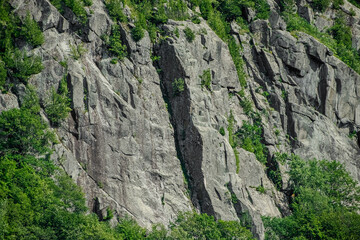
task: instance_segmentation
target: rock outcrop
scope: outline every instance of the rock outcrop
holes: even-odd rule
[[[130,54],[122,61],[111,63],[112,57],[100,36],[110,34],[112,21],[109,17],[102,1],[94,0],[88,11],[92,12],[87,26],[80,26],[71,10],[62,14],[47,0],[14,1],[10,1],[17,14],[24,16],[29,12],[40,25],[45,35],[45,43],[32,51],[42,56],[45,68],[41,73],[32,77],[30,83],[36,86],[41,99],[45,99],[50,89],[57,86],[62,78],[66,77],[71,94],[72,111],[67,119],[56,131],[60,141],[53,157],[85,192],[88,207],[102,218],[106,216],[106,208],[114,209],[117,216],[129,215],[148,228],[153,223],[168,224],[179,212],[195,210],[213,215],[216,219],[233,220],[249,216],[253,224],[252,231],[258,239],[264,239],[264,228],[260,216],[278,217],[289,214],[287,190],[287,165],[280,165],[279,170],[283,173],[283,189],[278,190],[265,173],[268,167],[259,162],[253,154],[238,147],[239,169],[237,165],[234,150],[229,142],[228,122],[231,114],[234,118],[234,130],[240,128],[244,120],[252,122],[239,103],[246,97],[261,115],[264,131],[263,138],[269,153],[267,158],[271,160],[276,152],[295,153],[303,157],[342,161],[355,179],[360,180],[359,143],[348,137],[350,132],[360,130],[360,76],[344,63],[335,57],[331,50],[309,35],[302,33],[295,37],[286,31],[286,25],[279,14],[277,4],[270,1],[272,8],[269,20],[256,20],[251,23],[249,33],[242,33],[237,25],[232,26],[232,32],[237,42],[241,44],[247,83],[243,97],[238,94],[241,89],[236,70],[227,46],[211,29],[203,19],[199,25],[188,21],[179,22],[170,20],[162,27],[169,37],[154,45],[147,34],[138,43],[132,39],[127,25],[121,25],[122,40]],[[302,1],[297,6],[299,14],[322,29],[328,23],[308,9]],[[0,111],[18,107],[18,98],[12,93],[0,94]],[[187,41],[183,31],[188,26],[196,35],[193,42]],[[211,86],[203,86],[201,77],[208,70],[211,76]],[[176,91],[173,82],[179,79],[183,79],[183,91]],[[75,60],[73,56],[74,49],[84,50],[80,59]],[[255,189],[262,185],[266,191],[260,192]],[[152,61],[153,54],[160,57],[158,61]],[[350,9],[347,2],[343,9]],[[357,48],[359,43],[354,39],[354,43]],[[177,28],[179,36],[173,33]],[[225,130],[225,134],[220,133],[221,128]]]

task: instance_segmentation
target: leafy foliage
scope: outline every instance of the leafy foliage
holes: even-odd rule
[[[263,143],[261,141],[263,140],[262,135],[263,129],[260,122],[259,121],[255,121],[253,125],[249,124],[247,121],[243,121],[243,125],[242,126],[236,133],[237,141],[239,141],[239,145],[244,149],[255,154],[256,157],[261,163],[266,164],[267,160],[267,149]]]
[[[124,13],[123,14],[122,1],[120,0],[107,0],[109,1],[105,1],[106,8],[108,9],[109,14],[112,18],[115,21],[126,22],[127,20],[127,19]]]
[[[219,132],[222,136],[225,136],[225,131],[224,127],[220,127]]]
[[[185,36],[187,40],[187,41],[191,43],[195,38],[195,35],[193,31],[188,27],[187,26],[184,30]]]
[[[176,221],[170,225],[171,232],[170,239],[210,239],[208,240],[217,239],[253,239],[250,231],[240,225],[240,223],[236,221],[223,221],[221,220],[215,221],[213,217],[205,214],[200,215],[193,212],[188,212],[186,213],[180,213]]]
[[[290,176],[292,183],[291,187],[293,191],[292,200],[292,204],[293,214],[284,218],[265,218],[264,222],[267,227],[267,239],[272,239],[276,238],[287,239],[356,239],[360,232],[360,215],[356,212],[359,208],[360,200],[360,188],[345,169],[343,165],[335,161],[317,160],[312,160],[306,161],[298,157],[293,157],[290,163]]]
[[[233,149],[235,157],[236,162],[236,173],[239,173],[240,167],[240,162],[238,150],[236,149],[238,145],[237,146],[236,137],[234,134],[234,128],[235,120],[231,110],[229,117],[228,118],[228,129],[227,127],[229,134],[229,143]]]
[[[87,51],[86,47],[85,49],[82,43],[75,45],[70,45],[70,49],[71,53],[73,59],[78,60],[87,52]]]
[[[64,8],[67,7],[71,9],[81,24],[86,24],[88,20],[87,12],[86,11],[84,7],[86,6],[90,6],[92,5],[92,1],[90,0],[51,0],[50,2],[58,9],[60,13],[63,13],[64,12]]]
[[[177,78],[179,79],[174,79],[173,84],[172,82],[173,93],[174,95],[178,95],[185,90],[185,82],[183,78]]]
[[[15,49],[13,53],[7,53],[10,55],[5,56],[6,61],[8,70],[8,74],[13,77],[17,78],[22,82],[27,83],[27,82],[31,75],[39,73],[42,71],[43,67],[41,58],[38,56],[28,56],[26,52],[24,51],[20,51],[19,49]]]
[[[137,42],[141,40],[144,36],[144,32],[143,28],[139,25],[131,29],[131,33],[132,37],[134,40],[135,41]]]
[[[253,111],[252,104],[252,103],[248,98],[244,97],[243,97],[240,102],[240,106],[242,107],[245,114],[248,115]]]
[[[68,115],[68,114],[71,110],[70,106],[71,100],[68,95],[69,94],[65,77],[61,80],[58,90],[57,92],[54,87],[51,90],[51,91],[50,95],[46,101],[45,108],[45,112],[48,118],[53,126],[58,126],[62,120],[66,119]]]
[[[0,155],[4,155],[5,153],[16,154],[22,154],[37,153],[43,154],[49,151],[51,142],[55,140],[54,134],[47,130],[47,126],[42,120],[38,113],[40,109],[38,103],[35,105],[30,105],[38,100],[33,98],[34,94],[29,89],[28,97],[25,101],[20,109],[12,109],[8,111],[3,111],[0,116]]]
[[[119,28],[120,27],[116,24],[112,26],[112,31],[108,42],[109,46],[109,50],[116,55],[119,60],[125,59],[123,58],[127,56],[127,47],[121,43],[121,36]]]
[[[204,87],[210,91],[211,91],[211,83],[212,79],[211,77],[211,73],[210,69],[206,69],[208,70],[204,70],[202,75],[198,76],[201,78],[201,85],[202,89]]]
[[[30,16],[28,13],[21,28],[21,33],[20,33],[26,40],[34,46],[38,46],[42,44],[44,41],[44,36],[42,32],[37,24]]]
[[[19,18],[13,14],[12,9],[8,2],[9,1],[1,1],[0,8],[0,88],[2,91],[6,91],[12,86],[13,82],[21,82],[26,83],[32,74],[39,73],[42,69],[41,58],[36,56],[29,55],[24,51],[19,50],[15,46],[15,41],[20,38],[25,40],[33,46],[37,46],[42,44],[45,39],[36,22],[32,20],[29,14],[27,15],[22,24]]]

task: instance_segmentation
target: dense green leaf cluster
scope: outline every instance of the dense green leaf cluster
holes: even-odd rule
[[[84,7],[86,6],[90,6],[92,5],[92,1],[90,0],[51,0],[50,2],[57,8],[60,13],[64,13],[66,7],[72,10],[72,11],[78,19],[80,23],[85,24],[86,24],[88,20],[88,16],[86,11]]]
[[[177,95],[178,95],[185,90],[185,82],[183,78],[177,78],[179,79],[174,79],[174,81],[172,83],[173,92],[174,96]]]
[[[24,51],[17,49],[17,41],[26,41],[34,47],[41,45],[44,41],[44,37],[37,23],[31,18],[29,14],[21,21],[21,19],[13,14],[10,6],[7,0],[1,0],[0,3],[0,90],[5,91],[9,89],[13,83],[18,81],[20,82],[27,83],[29,77],[33,74],[39,73],[43,68],[40,57],[29,55]]]
[[[360,188],[345,169],[343,165],[335,161],[317,160],[312,160],[306,161],[298,157],[292,157],[290,163],[290,172],[291,188],[293,192],[291,206],[294,214],[284,218],[264,218],[267,229],[267,239],[357,239],[360,235],[360,216],[357,212],[360,205]]]
[[[250,152],[254,153],[258,161],[259,161],[264,164],[268,163],[267,162],[267,149],[263,143],[262,142],[263,138],[262,136],[263,132],[263,128],[260,121],[254,121],[254,125],[249,123],[250,122],[244,121],[242,126],[236,133],[237,141],[240,147]]]
[[[47,129],[47,125],[43,122],[39,114],[40,110],[40,106],[38,102],[38,98],[33,88],[28,88],[27,94],[24,98],[22,106],[20,109],[12,109],[8,111],[3,111],[0,116],[0,155],[9,154],[44,154],[50,151],[51,142],[55,141],[55,136]]]
[[[69,98],[69,94],[66,80],[64,75],[64,77],[59,84],[59,87],[57,91],[56,91],[54,87],[51,89],[51,93],[50,94],[46,100],[45,107],[45,112],[48,118],[53,126],[58,126],[62,120],[66,119],[68,115],[71,110],[70,105],[71,103],[71,99]]]
[[[185,36],[187,40],[187,41],[191,43],[195,38],[195,35],[193,31],[188,27],[187,26],[184,30]]]
[[[205,70],[204,70],[202,75],[198,76],[201,78],[201,85],[202,89],[204,86],[207,90],[211,91],[211,81],[212,83],[211,70],[209,69]]]
[[[112,29],[111,34],[109,40],[106,41],[109,46],[109,51],[116,55],[119,60],[123,60],[127,55],[127,47],[123,44],[122,43],[121,39],[121,35],[119,27],[117,24],[113,24],[115,25],[112,25]]]

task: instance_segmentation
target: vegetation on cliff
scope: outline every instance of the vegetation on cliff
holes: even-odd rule
[[[119,223],[113,228],[109,223],[113,215],[111,208],[102,222],[95,214],[89,214],[82,191],[63,170],[55,165],[51,157],[53,145],[58,143],[56,136],[45,121],[46,116],[53,127],[59,127],[71,110],[66,78],[62,79],[57,90],[53,87],[41,109],[35,89],[28,84],[30,77],[43,69],[41,57],[27,53],[20,47],[24,44],[30,48],[39,46],[45,41],[38,24],[28,15],[23,20],[11,13],[11,8],[7,1],[3,0],[0,6],[0,90],[4,92],[11,91],[12,87],[20,83],[26,85],[27,89],[23,97],[19,95],[20,108],[1,112],[0,117],[0,239],[252,239],[252,234],[238,221],[228,221],[216,220],[211,216],[194,212],[180,213],[175,220],[166,227],[157,224],[150,230],[141,227],[131,218],[118,219]],[[360,188],[341,164],[334,161],[303,160],[296,156],[292,156],[287,159],[290,167],[290,191],[289,198],[292,214],[283,218],[264,218],[268,239],[356,239],[360,234],[360,217],[359,213]],[[160,1],[118,0],[109,0],[105,2],[110,15],[117,23],[113,25],[111,36],[105,41],[109,46],[109,51],[122,61],[127,55],[127,47],[120,41],[121,36],[118,24],[128,21],[123,12],[123,5],[128,5],[131,9],[135,25],[131,30],[131,35],[134,41],[141,41],[147,30],[153,43],[163,34],[160,25],[166,23],[168,19],[183,20],[190,19],[188,8],[201,10],[190,18],[197,25],[200,21],[200,15],[228,46],[236,68],[241,86],[247,88],[241,53],[241,47],[232,35],[231,24],[234,20],[246,32],[248,27],[243,14],[249,8],[255,11],[255,19],[268,19],[270,14],[270,8],[265,0],[245,1],[223,0],[191,0],[187,2],[179,0]],[[300,31],[310,34],[326,45],[342,60],[360,74],[360,58],[358,52],[352,48],[351,29],[347,26],[343,15],[339,15],[333,27],[322,33],[291,10],[293,2],[284,0],[283,16],[287,23],[287,30],[292,32],[294,36]],[[241,147],[250,152],[254,153],[257,159],[268,167],[268,151],[262,140],[263,130],[260,118],[256,117],[252,124],[244,121],[243,126],[235,132],[234,125],[234,117],[231,112],[228,121],[229,142],[235,153],[237,172],[239,172],[240,162],[236,148]],[[70,9],[82,24],[86,24],[88,15],[85,7],[91,5],[91,1],[67,1],[56,0],[51,1],[61,12]],[[319,0],[313,2],[315,8],[322,12],[332,4],[336,8],[343,3],[339,1],[329,1]],[[269,168],[269,176],[280,191],[281,187],[281,176],[278,167],[274,170]],[[201,77],[201,86],[211,92],[211,74],[208,68]],[[177,78],[172,86],[176,96],[185,90],[184,79]],[[188,27],[183,31],[190,44],[197,35]],[[255,114],[251,109],[251,101],[242,104],[246,114]],[[220,131],[221,135],[225,136],[225,129],[221,126]]]

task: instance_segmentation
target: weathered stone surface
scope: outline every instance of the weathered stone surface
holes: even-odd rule
[[[17,96],[11,93],[6,93],[8,94],[0,94],[0,112],[3,111],[9,110],[13,108],[17,108],[19,107],[18,100]]]
[[[337,58],[328,48],[307,34],[297,33],[297,39],[286,30],[286,25],[279,12],[279,5],[274,1],[269,1],[271,11],[269,20],[255,20],[255,11],[246,8],[247,19],[253,20],[250,26],[251,33],[244,33],[235,22],[231,23],[231,33],[243,48],[244,70],[247,75],[247,87],[242,95],[237,73],[227,46],[203,21],[199,24],[170,20],[162,27],[169,37],[156,44],[151,42],[147,33],[139,42],[134,42],[129,31],[133,24],[121,25],[121,38],[128,50],[129,56],[115,64],[110,63],[113,57],[100,37],[110,32],[112,22],[101,0],[95,0],[89,9],[89,24],[81,27],[70,10],[61,15],[47,0],[15,0],[10,3],[23,18],[28,11],[43,29],[46,42],[33,51],[43,56],[44,71],[30,79],[29,83],[35,85],[42,101],[47,97],[51,88],[57,87],[61,79],[66,76],[72,99],[72,111],[68,118],[56,131],[60,141],[53,157],[83,189],[90,209],[103,218],[107,207],[114,209],[117,216],[131,215],[142,225],[148,227],[153,223],[168,223],[180,212],[193,209],[213,215],[218,219],[235,220],[248,213],[253,222],[252,232],[259,239],[264,239],[264,228],[260,216],[280,216],[290,214],[287,192],[289,185],[288,166],[281,163],[278,167],[282,175],[282,192],[278,191],[266,174],[266,167],[257,160],[254,154],[238,148],[239,166],[229,141],[228,120],[231,113],[235,118],[234,131],[241,127],[243,120],[252,121],[244,112],[239,103],[245,97],[250,100],[254,111],[259,112],[262,119],[264,143],[269,150],[268,159],[278,152],[295,153],[305,158],[331,159],[341,161],[356,179],[360,180],[359,145],[347,137],[350,131],[360,130],[360,76]],[[321,30],[332,25],[336,16],[334,10],[329,9],[323,15],[315,14],[306,6],[307,1],[297,1],[296,8],[299,14],[314,22]],[[0,94],[0,111],[18,107],[18,99],[23,89],[18,91],[17,96],[12,93]],[[88,51],[77,60],[73,59],[72,48],[81,46]],[[202,84],[201,77],[208,69],[211,76],[210,90]],[[188,42],[183,31],[187,26],[196,33],[193,43]],[[184,91],[177,92],[172,83],[180,78],[184,79]],[[347,1],[343,7],[345,12],[351,10]],[[130,8],[124,7],[125,15],[131,16]],[[150,59],[156,54],[161,60],[154,62]],[[261,193],[255,189],[262,185],[266,191]],[[180,37],[174,36],[175,27],[179,29]],[[225,136],[220,135],[219,128],[225,128]],[[354,38],[354,47],[359,45]]]

